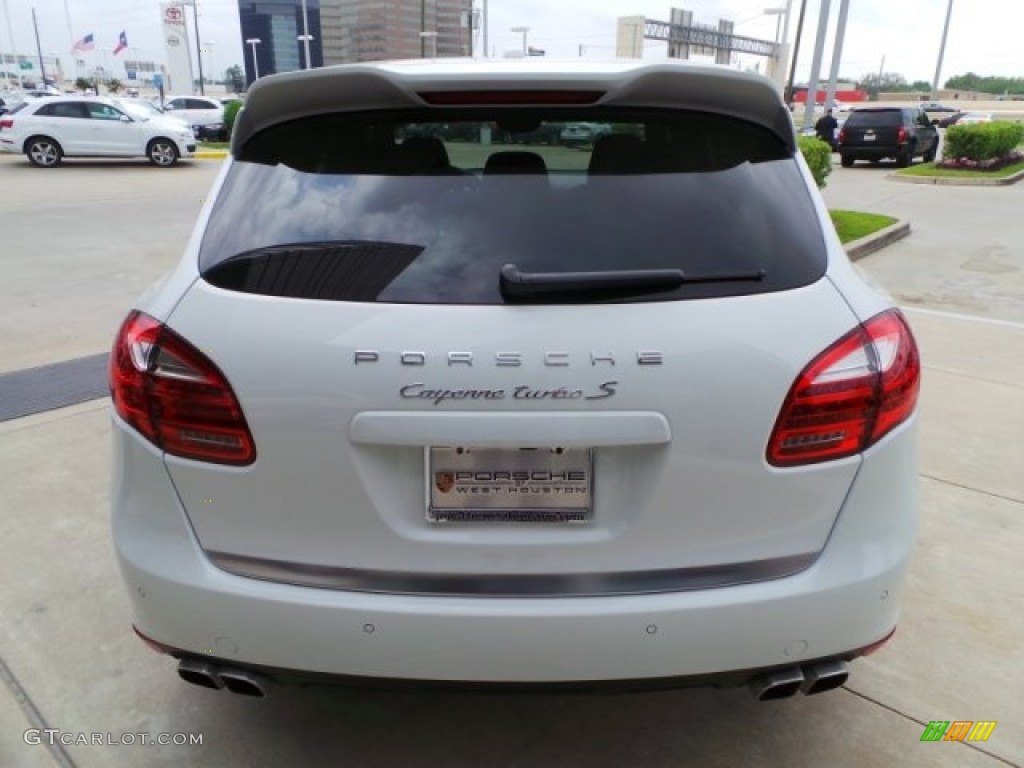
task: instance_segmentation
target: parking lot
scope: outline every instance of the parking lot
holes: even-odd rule
[[[1024,222],[1024,184],[1000,189],[918,186],[888,181],[889,167],[859,167],[834,170],[824,195],[830,207],[884,213],[912,222],[912,235],[858,263],[903,305],[921,345],[925,371],[921,405],[921,508],[919,544],[903,599],[904,615],[894,639],[877,654],[853,663],[849,683],[834,693],[759,704],[744,690],[695,690],[607,695],[457,693],[337,689],[275,690],[261,701],[181,684],[172,661],[152,653],[134,636],[110,541],[108,521],[110,442],[106,399],[0,422],[0,715],[0,766],[248,766],[297,765],[392,766],[969,766],[1024,766],[1024,618],[1015,611],[1024,597]],[[76,163],[41,172],[19,157],[0,154],[0,264],[0,401],[7,373],[104,353],[132,300],[175,263],[220,163],[202,160],[158,170],[142,162]],[[932,720],[997,722],[985,743],[920,742],[923,730]],[[25,730],[50,728],[73,736],[102,734],[101,743],[26,744]],[[201,734],[202,744],[121,744],[123,734]]]

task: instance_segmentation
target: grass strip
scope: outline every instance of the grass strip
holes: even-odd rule
[[[897,219],[887,216],[876,214],[853,211],[837,210],[831,210],[830,215],[840,239],[843,244],[865,237],[896,223]]]

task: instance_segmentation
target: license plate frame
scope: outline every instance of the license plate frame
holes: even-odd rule
[[[592,448],[431,446],[425,449],[426,520],[438,524],[469,523],[514,523],[585,524],[593,521],[593,494],[594,462]]]

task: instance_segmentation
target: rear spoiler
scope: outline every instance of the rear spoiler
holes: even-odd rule
[[[570,102],[581,107],[634,107],[688,109],[713,112],[750,121],[768,129],[778,136],[792,153],[797,147],[791,116],[774,84],[766,78],[717,66],[675,62],[644,64],[628,62],[600,65],[571,63],[540,66],[531,64],[458,60],[442,61],[418,60],[391,64],[352,64],[274,75],[259,80],[251,87],[243,110],[238,114],[232,140],[232,154],[237,156],[241,147],[254,135],[274,125],[310,116],[340,112],[426,108],[438,104],[487,107],[511,103],[524,106],[540,106]]]

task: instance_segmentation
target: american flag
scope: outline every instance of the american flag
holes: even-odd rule
[[[127,48],[128,46],[125,30],[120,33],[119,39],[117,45],[113,50],[113,54],[116,55],[121,51]]]
[[[94,36],[91,32],[75,43],[72,49],[72,53],[80,51],[88,52],[94,50],[95,47]]]

